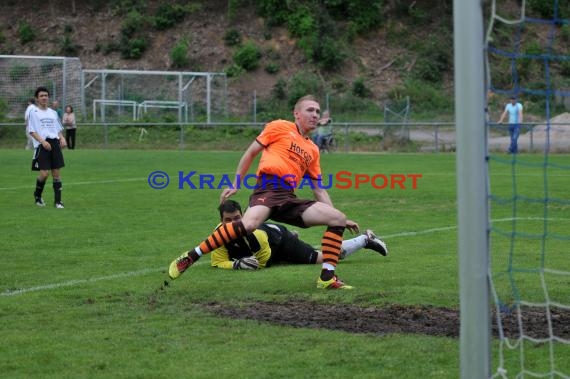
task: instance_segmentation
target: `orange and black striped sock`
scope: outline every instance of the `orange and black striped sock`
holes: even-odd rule
[[[339,226],[329,226],[325,232],[322,239],[322,245],[323,263],[327,263],[335,267],[336,267],[339,260],[343,238],[345,227]],[[331,271],[329,275],[324,275],[325,276],[330,276],[332,279],[333,271]],[[326,280],[331,278],[326,279],[324,278],[322,273],[321,279]]]
[[[200,251],[204,254],[210,253],[212,251],[231,241],[243,236],[246,235],[246,230],[241,220],[239,221],[235,221],[231,223],[224,223],[219,227],[205,240],[199,245]]]

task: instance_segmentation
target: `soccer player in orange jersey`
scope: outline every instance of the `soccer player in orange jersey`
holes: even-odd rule
[[[245,177],[256,156],[261,152],[261,157],[257,169],[258,185],[250,197],[249,206],[241,220],[224,224],[205,240],[192,250],[184,253],[170,264],[169,275],[171,279],[176,279],[200,257],[225,244],[251,233],[268,219],[304,228],[320,225],[327,227],[322,238],[322,248],[323,260],[321,273],[317,281],[317,289],[352,289],[334,274],[339,259],[344,230],[348,228],[351,232],[359,232],[359,226],[334,207],[326,190],[318,183],[321,176],[319,149],[309,137],[317,126],[320,116],[320,104],[313,96],[307,95],[298,100],[293,111],[295,122],[276,120],[269,123],[245,152],[239,162],[232,187],[224,190],[221,195],[221,203],[238,191],[240,179]],[[297,198],[294,187],[303,181],[305,177],[309,177],[315,200]]]

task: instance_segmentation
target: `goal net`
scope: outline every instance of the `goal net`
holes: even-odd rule
[[[71,104],[78,112],[81,101],[81,64],[79,58],[19,56],[0,55],[0,110],[6,119],[23,120],[25,110],[27,106],[27,101],[34,96],[35,89],[40,86],[46,86],[50,91],[50,100],[57,100],[62,108]]]
[[[489,115],[488,193],[489,211],[489,280],[494,307],[493,314],[493,343],[492,378],[570,378],[570,161],[567,155],[556,154],[560,144],[570,147],[570,121],[566,108],[570,94],[570,0],[536,0],[508,1],[494,0],[489,7],[487,32],[485,37]],[[523,105],[523,122],[520,128],[519,153],[507,153],[511,136],[507,126],[495,124],[512,95]],[[494,138],[502,138],[503,144],[493,144]],[[538,119],[531,122],[530,114]]]

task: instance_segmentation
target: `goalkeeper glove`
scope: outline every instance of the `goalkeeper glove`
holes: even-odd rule
[[[259,263],[257,259],[253,256],[249,256],[236,260],[234,260],[233,265],[233,269],[238,270],[255,270],[259,268]]]

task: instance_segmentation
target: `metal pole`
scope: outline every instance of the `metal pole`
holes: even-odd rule
[[[253,122],[256,123],[256,119],[257,105],[256,90],[254,90],[253,93]]]
[[[62,87],[62,91],[60,107],[64,110],[68,103],[67,78],[67,58],[63,58],[63,70]]]
[[[478,0],[454,0],[455,102],[457,141],[456,168],[457,174],[458,236],[460,305],[460,370],[462,379],[481,379],[490,377],[490,314],[489,305],[487,224],[488,214],[486,197],[487,189],[485,134],[485,106],[484,41],[482,1]]]
[[[207,92],[206,96],[207,100],[207,123],[210,124],[211,122],[211,74],[208,74],[206,78],[207,82]]]
[[[182,109],[183,99],[182,95],[183,83],[183,78],[182,73],[179,73],[178,78],[178,122],[181,123],[182,121]]]
[[[104,73],[102,73],[102,81],[101,96],[103,100],[106,100],[106,74]],[[105,114],[106,112],[104,103],[102,103],[100,113],[101,111],[101,122],[105,122],[106,121]]]

